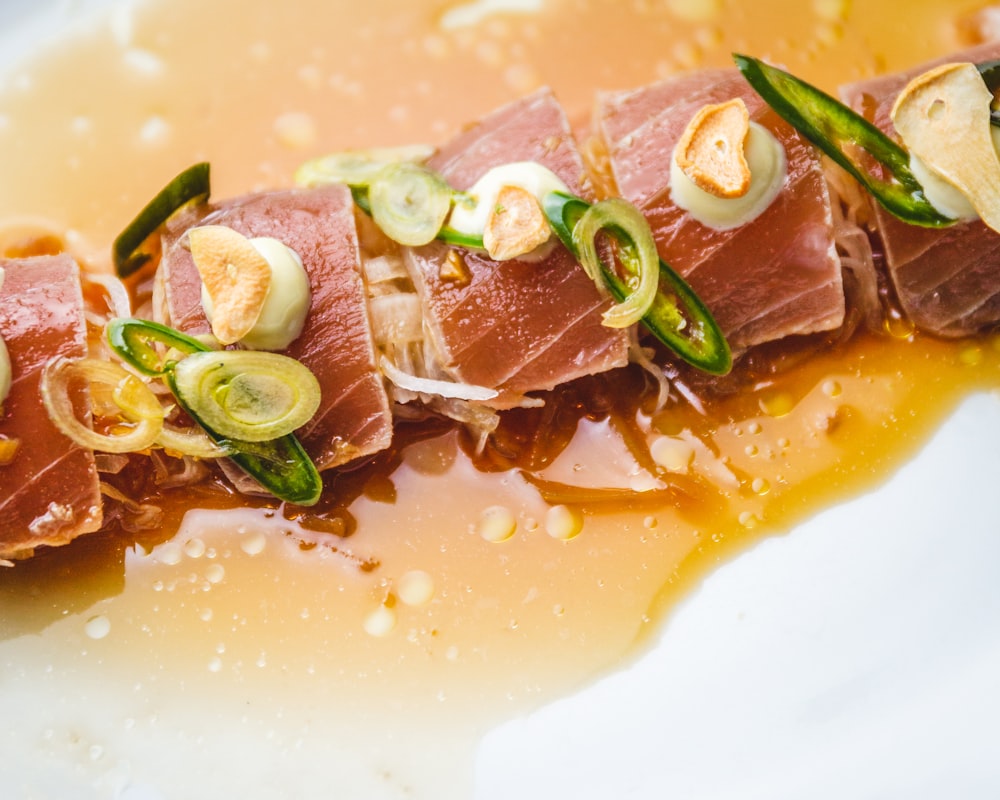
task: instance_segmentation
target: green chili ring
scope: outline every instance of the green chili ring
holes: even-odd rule
[[[118,236],[113,243],[112,254],[117,275],[121,278],[127,277],[142,267],[150,258],[149,254],[141,251],[142,244],[179,209],[191,202],[206,200],[210,194],[210,165],[205,161],[190,167],[173,178],[139,213]]]
[[[708,373],[718,375],[726,374],[732,367],[731,351],[725,337],[708,308],[689,285],[663,260],[659,259],[658,287],[653,303],[641,320],[642,324],[661,342],[686,362]],[[551,192],[543,198],[543,210],[554,233],[574,256],[580,258],[572,232],[591,205],[577,197],[560,192]],[[620,303],[632,292],[627,283],[600,261],[601,275],[612,296]]]

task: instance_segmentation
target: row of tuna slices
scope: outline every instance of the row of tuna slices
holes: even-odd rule
[[[9,559],[30,556],[36,547],[62,545],[81,535],[98,530],[102,522],[101,493],[93,451],[76,446],[53,425],[44,407],[39,389],[42,369],[52,357],[81,358],[88,354],[84,306],[79,269],[72,257],[65,255],[0,260],[6,277],[0,293],[0,335],[4,339],[12,367],[12,387],[0,414],[0,439],[17,440],[18,446],[12,461],[0,467],[0,558]],[[87,399],[81,391],[78,408],[84,413]]]
[[[978,220],[942,229],[928,229],[902,223],[872,201],[878,230],[884,247],[888,270],[902,309],[913,323],[921,329],[946,337],[958,337],[977,333],[1000,322],[1000,237]],[[953,62],[983,62],[1000,58],[1000,43],[990,43],[902,72],[843,86],[840,93],[845,103],[891,136],[896,136],[890,112],[899,93],[910,80],[938,64]]]
[[[322,403],[315,417],[302,431],[303,444],[322,470],[388,448],[392,430],[391,412],[377,362],[366,305],[356,223],[349,190],[340,186],[249,195],[180,216],[167,227],[158,275],[159,297],[154,309],[156,318],[194,336],[211,330],[201,304],[201,283],[184,234],[193,225],[224,224],[249,237],[275,236],[302,257],[313,291],[312,304],[301,336],[284,352],[309,367],[321,382]],[[601,315],[611,304],[563,247],[555,247],[543,260],[494,262],[483,254],[463,251],[463,275],[451,278],[448,246],[437,242],[404,252],[403,257],[420,298],[423,316],[444,369],[457,381],[499,390],[496,407],[507,405],[526,392],[545,390],[582,376],[626,365],[629,347],[625,333],[602,325]],[[513,161],[535,161],[551,169],[575,192],[584,196],[584,167],[564,113],[549,91],[542,91],[504,107],[460,134],[433,157],[430,164],[458,189],[467,188],[489,168]]]

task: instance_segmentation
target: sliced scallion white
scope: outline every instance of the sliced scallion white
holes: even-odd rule
[[[337,183],[358,187],[367,186],[373,177],[386,165],[403,162],[422,163],[433,154],[435,148],[424,145],[406,146],[345,151],[327,155],[308,161],[299,167],[293,178],[298,186],[313,187]]]
[[[319,383],[310,370],[296,360],[274,353],[251,351],[213,351],[192,354],[178,362],[173,372],[172,385],[183,404],[191,410],[202,424],[219,436],[249,442],[265,442],[279,438],[299,428],[313,416],[319,406],[321,394]]]
[[[42,372],[40,388],[43,402],[51,420],[59,430],[81,447],[113,453],[135,452],[152,446],[161,432],[163,424],[163,410],[153,392],[137,377],[113,362],[87,358],[74,360],[59,357],[48,362]],[[101,384],[111,389],[111,395],[128,424],[124,432],[109,434],[98,433],[78,419],[74,404],[75,386],[88,385]]]
[[[453,190],[434,172],[414,164],[404,162],[383,167],[371,180],[368,187],[368,196],[373,220],[388,237],[405,246],[419,246],[431,242],[441,229],[451,209]]]

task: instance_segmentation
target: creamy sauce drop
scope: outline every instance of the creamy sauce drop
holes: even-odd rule
[[[637,652],[667,612],[707,571],[767,535],[787,531],[822,508],[876,485],[908,459],[966,394],[1000,386],[1000,336],[944,344],[893,320],[886,336],[862,336],[699,410],[681,404],[632,426],[615,393],[642,388],[638,372],[619,377],[603,408],[542,429],[540,450],[570,441],[533,484],[494,450],[474,463],[460,434],[444,429],[409,434],[372,467],[328,477],[331,494],[345,499],[324,520],[286,519],[281,508],[248,508],[198,489],[168,503],[162,530],[92,535],[0,574],[0,664],[5,711],[19,725],[0,734],[0,750],[61,785],[91,787],[94,796],[222,796],[277,797],[292,781],[309,795],[332,784],[361,797],[469,797],[475,742],[490,727],[586,684]],[[198,159],[212,162],[215,197],[286,186],[304,160],[339,149],[440,141],[491,109],[547,82],[575,117],[585,121],[595,89],[632,87],[687,68],[725,64],[732,49],[772,58],[826,88],[956,49],[954,15],[975,2],[855,3],[635,4],[550,2],[534,13],[487,14],[475,24],[442,27],[440,3],[379,0],[353,5],[179,0],[118,11],[88,32],[6,72],[0,91],[0,219],[24,214],[46,217],[96,269],[108,269],[108,242],[167,178]],[[531,417],[505,430],[528,462],[534,451]],[[642,463],[628,443],[637,434],[652,448],[653,464]],[[594,490],[560,495],[563,482]]]

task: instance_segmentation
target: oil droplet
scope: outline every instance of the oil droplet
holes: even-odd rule
[[[770,484],[768,480],[759,477],[752,480],[751,487],[752,491],[761,496],[766,495],[770,489]]]
[[[192,538],[185,543],[183,548],[186,555],[191,558],[199,558],[204,555],[206,547],[203,541],[198,538]]]
[[[167,565],[174,565],[179,564],[182,558],[182,550],[178,543],[174,542],[169,542],[158,548],[155,553],[156,559],[161,563]]]
[[[889,314],[887,315],[883,326],[887,333],[891,336],[898,339],[908,339],[915,333],[915,325],[898,311],[890,310]]]
[[[960,363],[964,366],[976,366],[982,363],[983,357],[982,349],[976,345],[971,345],[961,349],[958,356]]]
[[[756,527],[760,520],[753,512],[745,511],[740,513],[738,520],[741,525],[746,528],[751,529]]]
[[[545,529],[552,538],[564,541],[574,538],[582,531],[584,520],[580,512],[565,505],[556,505],[547,510],[545,520]]]
[[[672,14],[680,19],[691,22],[710,22],[718,15],[722,7],[721,0],[667,0],[666,5]]]
[[[258,555],[264,551],[266,544],[266,538],[262,531],[255,531],[241,539],[240,544],[241,550],[248,555]]]
[[[87,620],[84,630],[87,636],[92,639],[97,640],[105,638],[109,634],[111,627],[111,623],[107,616],[103,615],[97,615]]]
[[[205,572],[205,578],[209,583],[214,584],[220,583],[223,579],[225,575],[225,568],[220,564],[211,564]]]
[[[367,615],[363,623],[364,630],[370,635],[374,637],[381,638],[386,636],[394,629],[396,622],[396,615],[394,611],[384,606],[380,606]]]
[[[744,449],[745,454],[750,457],[755,457],[759,453],[759,449],[756,445],[747,445]]]
[[[655,439],[651,445],[650,452],[655,462],[666,470],[673,472],[687,472],[694,457],[694,446],[688,442],[678,438],[667,436],[662,436]]]
[[[841,385],[837,380],[829,379],[824,381],[821,387],[823,394],[830,398],[834,398],[840,395],[843,390]]]
[[[317,138],[317,127],[314,118],[306,112],[288,112],[277,117],[274,122],[273,129],[278,140],[284,147],[291,149],[305,149],[314,144]]]
[[[813,9],[815,13],[820,19],[831,22],[841,22],[846,19],[849,5],[849,0],[813,0]]]
[[[769,416],[777,418],[785,416],[791,412],[795,406],[795,402],[792,396],[786,392],[778,392],[770,394],[766,394],[759,399],[759,406],[762,411]]]
[[[643,524],[646,529],[651,530],[655,529],[658,525],[658,521],[656,517],[652,516],[646,516],[643,521]]]
[[[482,513],[478,522],[477,529],[482,538],[488,541],[497,543],[505,541],[511,538],[515,532],[517,523],[513,512],[505,506],[497,505],[486,508]]]
[[[435,589],[433,578],[426,572],[422,570],[412,570],[403,574],[396,583],[396,594],[403,603],[410,606],[420,606],[430,602],[434,595]]]
[[[219,657],[214,657],[209,661],[208,666],[208,670],[213,673],[219,673],[222,668],[222,661]]]

